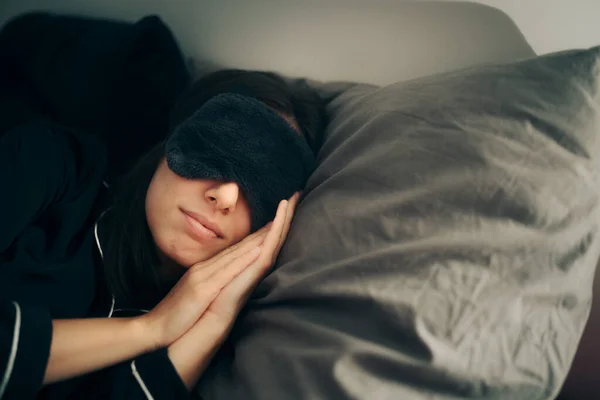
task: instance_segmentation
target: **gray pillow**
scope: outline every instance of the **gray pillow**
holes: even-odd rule
[[[331,99],[328,110],[332,118],[316,172],[312,177],[275,271],[264,281],[231,335],[231,352],[222,352],[200,382],[199,393],[206,399],[458,399],[463,398],[529,400],[554,398],[567,374],[590,309],[594,268],[599,257],[600,119],[600,48],[544,56],[508,65],[487,66],[400,83],[383,88],[357,84]]]

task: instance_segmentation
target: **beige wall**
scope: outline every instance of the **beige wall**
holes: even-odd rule
[[[474,64],[523,58],[533,53],[514,24],[505,14],[492,8],[473,4],[447,1],[437,2],[407,2],[387,0],[99,0],[0,0],[0,22],[26,10],[39,9],[133,20],[150,13],[157,13],[170,25],[186,52],[225,66],[258,69],[270,69],[294,76],[305,76],[322,80],[352,80],[383,84]]]
[[[483,0],[477,1],[495,8],[444,0],[438,2],[386,0],[89,0],[1,0],[0,5],[0,23],[17,14],[31,9],[41,9],[127,19],[136,19],[148,13],[158,13],[173,29],[186,52],[226,66],[272,69],[292,75],[302,75],[324,80],[358,80],[381,84],[479,63],[515,59],[532,54],[526,40],[538,54],[574,47],[586,47],[600,43],[600,25],[596,22],[600,11],[600,0]]]
[[[325,80],[355,80],[383,84],[474,64],[522,58],[532,54],[527,41],[538,54],[574,47],[584,47],[600,43],[600,25],[596,21],[600,11],[600,0],[479,0],[492,7],[450,1],[350,0],[28,0],[0,0],[0,24],[16,14],[29,10],[40,9],[133,20],[149,13],[159,14],[174,31],[186,52],[225,66],[276,70],[287,74]]]
[[[600,0],[479,0],[478,3],[489,5],[502,10],[510,16],[519,27],[535,51],[540,54],[567,49],[573,47],[589,47],[600,45],[600,26],[598,22],[600,14]]]

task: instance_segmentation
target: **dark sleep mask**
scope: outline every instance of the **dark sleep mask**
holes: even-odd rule
[[[165,150],[168,167],[179,176],[190,179],[212,179],[237,183],[245,196],[250,207],[252,231],[255,231],[273,219],[279,202],[292,196],[295,192],[302,190],[308,178],[315,168],[315,157],[305,141],[281,116],[256,99],[236,94],[226,93],[214,97],[205,103],[190,117],[177,126],[167,140]]]

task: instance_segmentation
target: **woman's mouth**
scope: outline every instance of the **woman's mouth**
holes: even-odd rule
[[[181,210],[185,218],[188,232],[194,239],[201,241],[213,239],[222,238],[222,236],[218,230],[218,226],[204,218],[198,214],[184,210]]]

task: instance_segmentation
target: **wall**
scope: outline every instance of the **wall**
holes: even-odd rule
[[[600,0],[479,0],[478,3],[489,5],[497,8],[508,14],[520,29],[533,49],[539,54],[562,50],[574,47],[589,47],[600,45],[600,24],[598,20],[600,13]]]
[[[573,47],[582,47],[600,43],[600,25],[593,20],[600,14],[600,0],[480,0],[489,6],[451,1],[347,0],[50,0],[0,0],[0,23],[21,12],[37,9],[133,20],[149,13],[159,14],[175,33],[187,54],[223,66],[257,69],[272,69],[289,75],[310,77],[321,80],[351,80],[383,84],[482,63],[514,60],[532,55],[532,47],[538,54]]]

